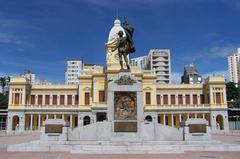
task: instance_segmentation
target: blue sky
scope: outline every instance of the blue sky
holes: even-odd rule
[[[119,19],[122,20],[126,16],[130,24],[135,27],[134,38],[137,51],[131,56],[136,57],[144,55],[152,48],[166,49],[171,49],[171,58],[173,82],[178,82],[182,74],[184,65],[194,62],[201,74],[205,76],[212,74],[227,74],[227,55],[236,51],[237,47],[240,47],[240,1],[236,0],[130,0],[43,0],[0,0],[0,76],[5,75],[18,75],[25,70],[32,70],[39,79],[45,79],[55,83],[60,83],[64,82],[64,74],[66,65],[65,61],[70,58],[75,58],[84,59],[85,63],[105,65],[105,51],[104,44],[107,40],[109,32],[116,17],[116,7],[119,11]]]

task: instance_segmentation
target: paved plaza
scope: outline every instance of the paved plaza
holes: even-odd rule
[[[4,133],[0,133],[0,159],[20,159],[18,158],[25,159],[78,159],[76,158],[83,159],[147,159],[145,158],[152,159],[186,159],[184,158],[191,159],[239,159],[240,157],[240,152],[188,152],[177,154],[170,154],[142,155],[135,155],[137,154],[131,155],[122,155],[124,154],[116,155],[89,155],[73,154],[66,152],[7,152],[7,145],[21,143],[33,140],[38,140],[40,135],[36,134],[16,135],[7,135]],[[214,139],[220,140],[225,143],[231,143],[240,144],[240,133],[233,133],[226,135],[222,134],[214,135],[211,137]]]

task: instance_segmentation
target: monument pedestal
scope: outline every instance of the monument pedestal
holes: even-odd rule
[[[143,94],[142,90],[142,83],[137,80],[138,79],[134,77],[129,70],[123,70],[125,71],[120,71],[120,73],[110,81],[108,83],[108,121],[112,123],[112,133],[111,131],[113,137],[119,136],[120,138],[124,136],[126,137],[130,135],[131,137],[135,136],[135,138],[139,137],[139,134],[141,130],[140,128],[140,124],[143,120],[143,102],[142,98]]]
[[[204,119],[189,119],[185,121],[184,128],[184,140],[189,141],[198,141],[209,140],[211,139],[210,128],[208,125],[208,121]]]
[[[67,135],[68,137],[67,130],[68,129],[66,123],[63,119],[46,119],[43,124],[44,126],[42,128],[40,138],[41,141],[67,141]]]

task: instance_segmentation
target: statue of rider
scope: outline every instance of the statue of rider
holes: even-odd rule
[[[134,30],[134,28],[129,25],[127,21],[126,20],[123,24],[124,31],[126,35],[127,36],[123,37],[123,31],[119,31],[118,34],[119,38],[118,36],[116,47],[113,51],[117,49],[118,49],[119,62],[121,67],[121,71],[123,68],[123,64],[122,55],[129,71],[130,68],[128,58],[129,53],[131,53],[135,52],[135,49],[134,44],[132,38]]]

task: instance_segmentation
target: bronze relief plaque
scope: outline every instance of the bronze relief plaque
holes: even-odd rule
[[[114,132],[137,132],[137,122],[115,122],[114,125]]]
[[[189,127],[189,133],[206,133],[207,132],[206,127],[206,125],[204,124],[190,124]]]
[[[45,133],[62,133],[62,129],[63,125],[57,124],[52,124],[50,125],[45,125]]]
[[[137,120],[137,101],[136,92],[114,92],[114,120]]]

